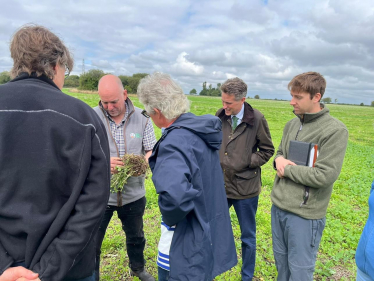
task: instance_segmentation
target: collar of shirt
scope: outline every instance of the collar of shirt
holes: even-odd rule
[[[119,124],[117,125],[106,110],[103,108],[102,104],[100,104],[104,111],[111,124],[113,123],[115,126],[119,126],[123,125],[125,121],[128,116],[129,112],[128,114],[128,104],[126,100],[125,103],[125,114],[123,118]]]
[[[244,102],[242,106],[242,107],[239,113],[235,115],[231,115],[231,119],[233,122],[232,117],[235,116],[238,118],[237,126],[238,125],[241,123],[244,113]]]
[[[125,122],[128,117],[128,104],[125,100],[125,114],[121,122],[117,125],[113,120],[109,114],[105,111],[105,113],[108,118],[111,132],[117,146],[119,154],[119,157],[122,157],[126,152],[125,146],[124,127]]]

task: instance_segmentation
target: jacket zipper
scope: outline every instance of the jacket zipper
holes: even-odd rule
[[[305,186],[303,200],[300,205],[300,207],[301,207],[306,204],[309,198],[309,192],[310,188],[307,186]],[[297,140],[299,134],[303,127],[304,119],[304,118],[300,120],[301,122],[301,124],[299,128],[295,137],[295,140]]]
[[[297,132],[296,137],[295,135],[295,140],[297,140],[299,133],[302,129],[304,121],[304,119],[300,120],[301,122],[301,124],[298,131]]]

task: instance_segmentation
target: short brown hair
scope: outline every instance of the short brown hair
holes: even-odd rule
[[[236,78],[232,78],[225,81],[223,85],[220,87],[221,91],[222,92],[226,94],[233,95],[235,96],[235,100],[239,100],[247,95],[247,86],[244,82],[244,81],[237,77]]]
[[[11,76],[15,77],[19,75],[23,72],[27,72],[30,76],[33,71],[39,76],[44,74],[53,80],[55,73],[53,68],[58,64],[67,66],[70,72],[73,68],[74,62],[68,49],[56,35],[46,28],[42,26],[31,24],[27,24],[16,31],[12,38],[10,49],[11,56],[14,62],[11,72]]]
[[[288,86],[288,90],[294,92],[298,92],[296,93],[302,92],[309,93],[311,99],[316,95],[314,94],[320,93],[322,98],[325,91],[326,85],[326,81],[323,76],[319,73],[315,72],[305,72],[307,73],[303,73],[296,76],[289,82]]]

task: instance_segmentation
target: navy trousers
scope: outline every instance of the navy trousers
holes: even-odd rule
[[[158,267],[158,281],[168,281],[170,276],[170,272],[160,267]]]
[[[256,255],[256,220],[255,218],[257,210],[259,196],[246,199],[228,199],[228,204],[229,208],[233,205],[237,215],[241,231],[242,251],[242,266],[241,273],[243,281],[248,281],[252,280],[254,274]]]

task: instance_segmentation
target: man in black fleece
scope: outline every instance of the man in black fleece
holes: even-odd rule
[[[19,29],[13,36],[10,49],[14,63],[11,73],[14,79],[0,87],[0,280],[41,280],[45,281],[74,280],[85,281],[94,280],[95,252],[95,236],[109,196],[110,174],[108,142],[105,129],[95,112],[86,104],[61,92],[65,76],[73,67],[73,61],[68,50],[59,38],[43,26],[28,25]]]

